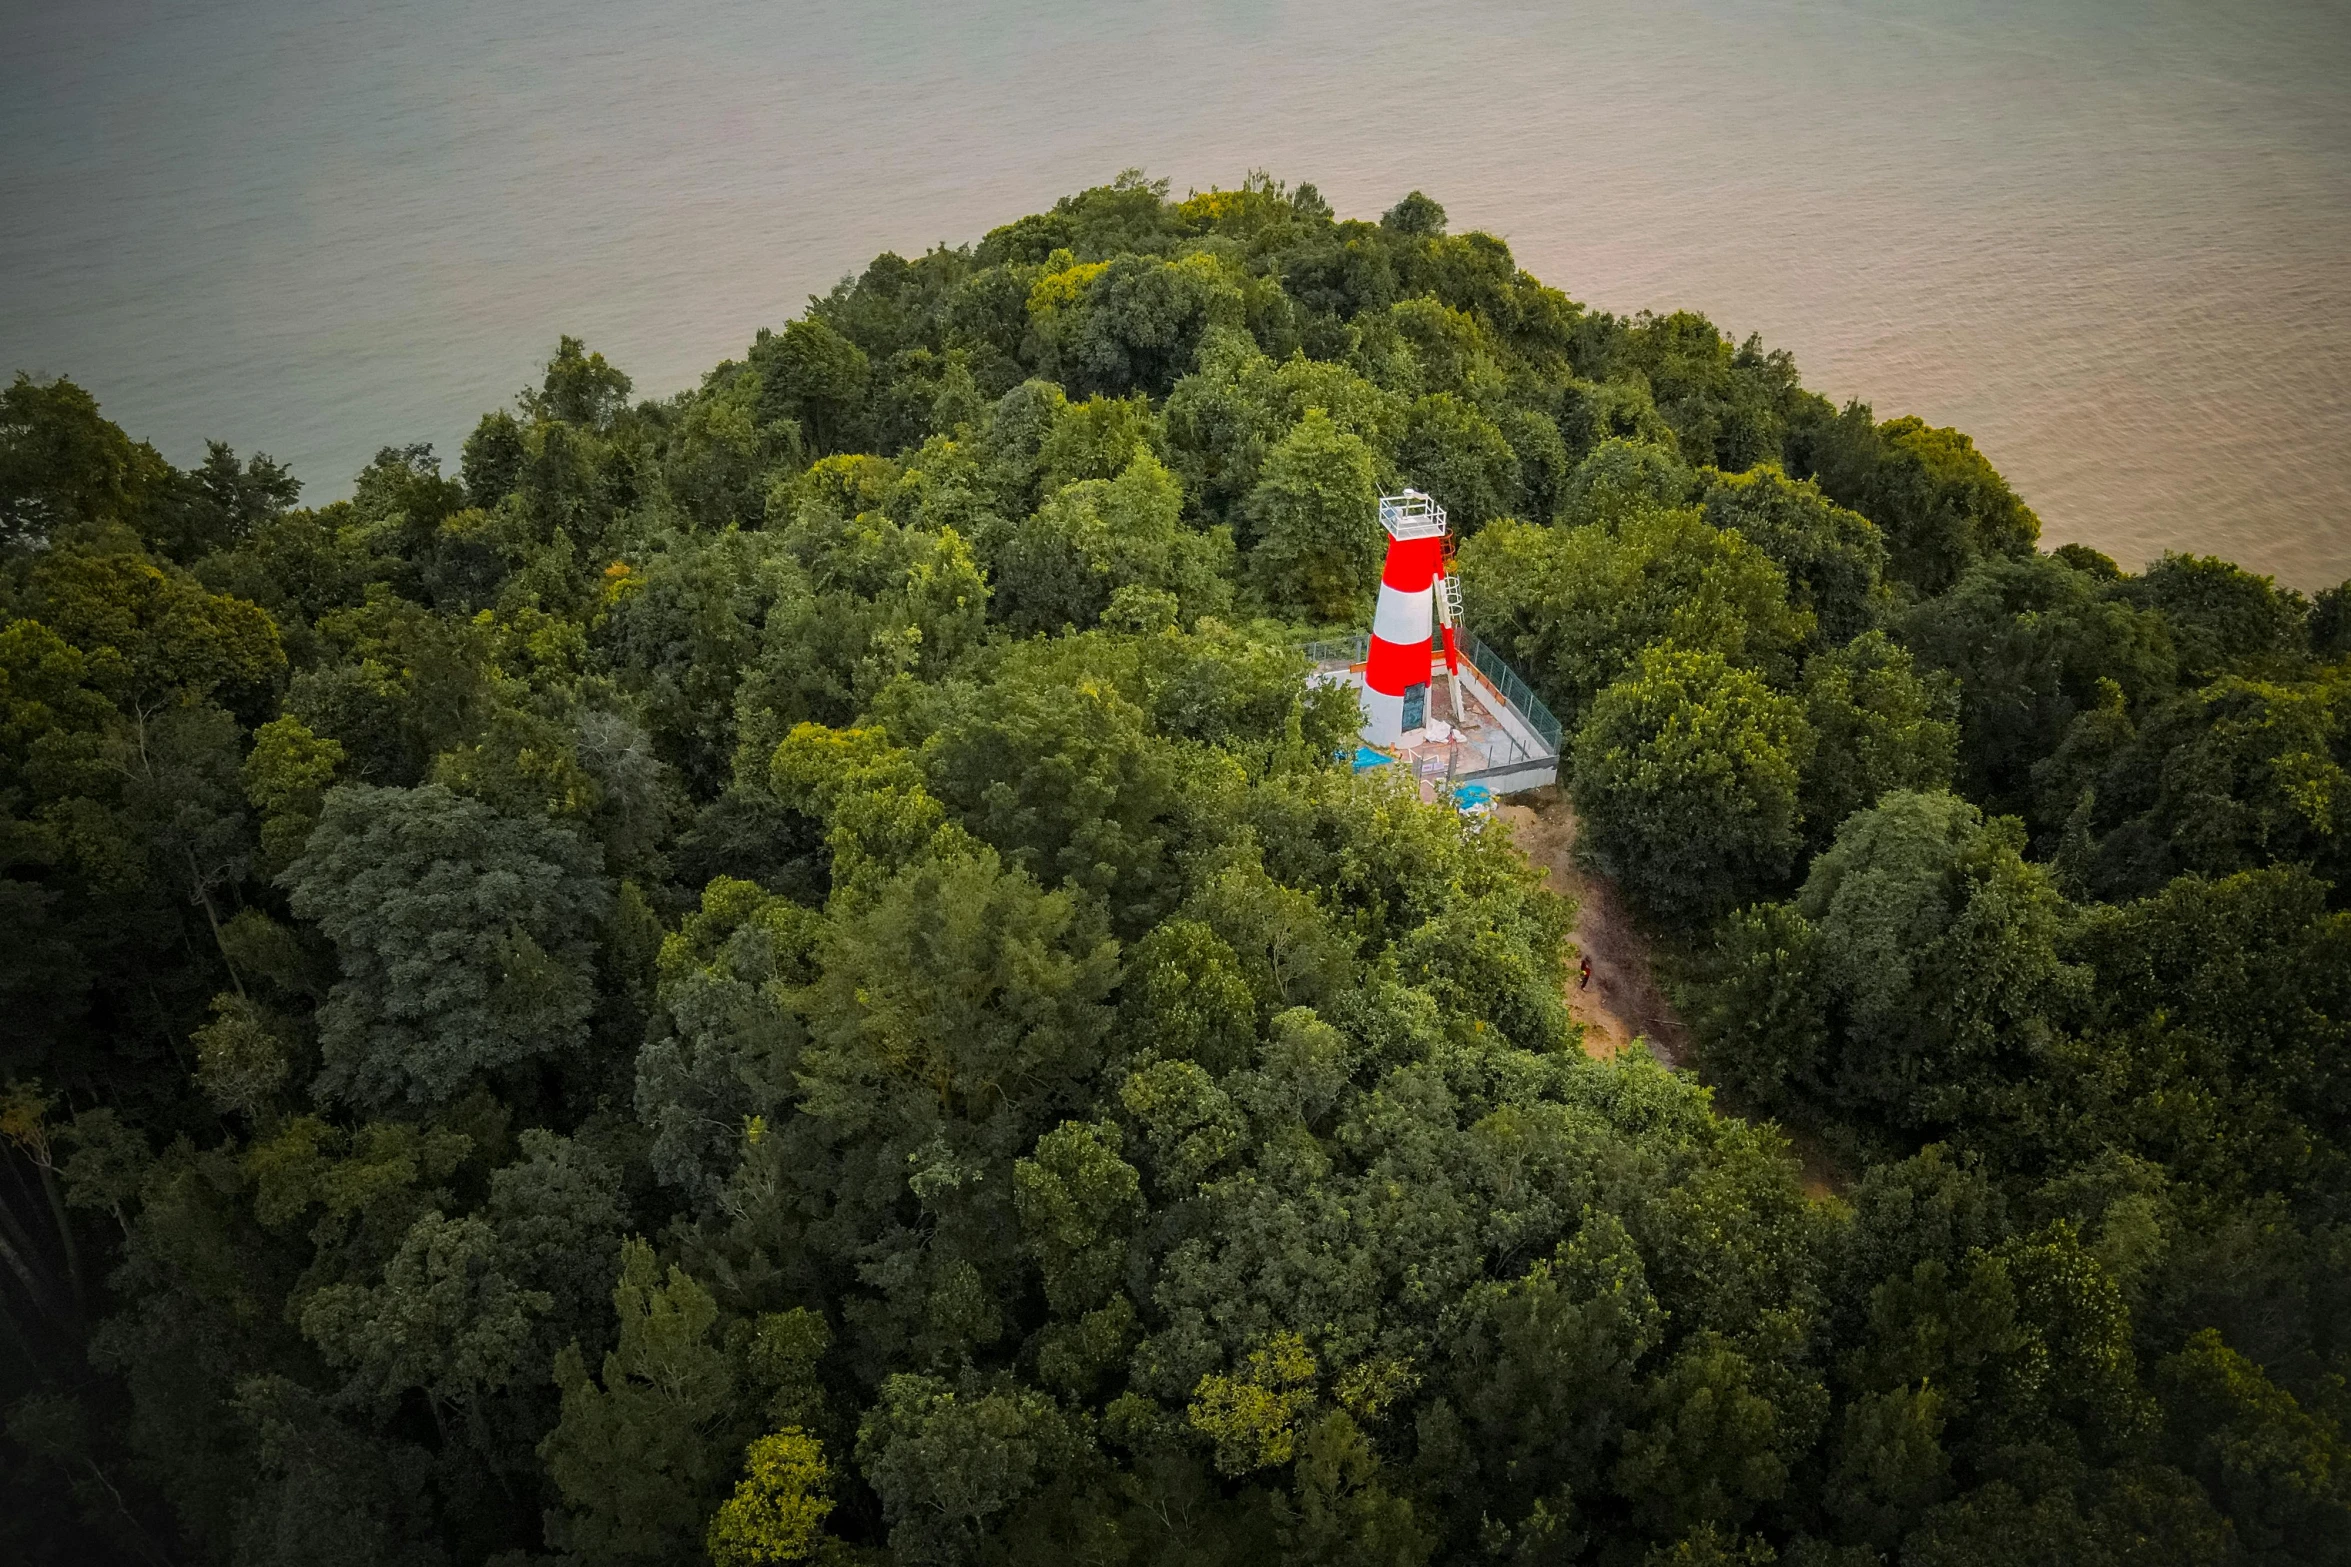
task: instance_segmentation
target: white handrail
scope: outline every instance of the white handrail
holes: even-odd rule
[[[1429,495],[1407,487],[1400,495],[1380,497],[1378,505],[1379,520],[1391,538],[1400,540],[1442,536],[1448,529],[1446,513]]]

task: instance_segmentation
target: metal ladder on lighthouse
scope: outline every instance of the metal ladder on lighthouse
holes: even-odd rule
[[[1456,644],[1462,617],[1462,594],[1460,580],[1448,558],[1445,571],[1436,584],[1439,619],[1443,628],[1448,672],[1447,686],[1454,728],[1460,729],[1465,721],[1460,689],[1461,678]]]

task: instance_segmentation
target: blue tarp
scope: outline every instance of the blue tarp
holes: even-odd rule
[[[1383,765],[1392,765],[1393,758],[1377,750],[1367,747],[1358,747],[1354,754],[1352,766],[1354,771],[1359,772]]]

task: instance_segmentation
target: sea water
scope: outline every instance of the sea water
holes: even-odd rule
[[[1187,188],[1237,183],[1251,168],[1318,185],[1344,215],[1372,216],[1416,186],[1444,202],[1455,226],[1501,233],[1528,269],[1596,308],[1688,307],[1794,353],[1809,386],[1969,431],[2042,516],[2048,541],[2085,540],[2134,566],[2169,548],[2222,553],[2308,589],[2351,574],[2351,6],[2319,0],[1650,0],[1544,4],[1438,0],[666,1],[444,0],[0,0],[0,370],[72,374],[124,425],[186,463],[213,437],[291,461],[314,500],[337,496],[378,445],[428,439],[448,455],[481,411],[509,400],[565,331],[584,336],[655,394],[677,390],[878,251],[957,242],[1133,165]]]

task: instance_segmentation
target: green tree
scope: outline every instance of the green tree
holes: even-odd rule
[[[2338,665],[2311,681],[2288,684],[2225,677],[2181,698],[2173,710],[2150,723],[2149,743],[2115,759],[2125,767],[2154,751],[2162,760],[2145,822],[2179,868],[2217,875],[2268,863],[2301,861],[2339,878],[2348,866],[2344,828],[2351,805],[2351,680]],[[2127,802],[2131,792],[2117,787],[2112,794]]]
[[[1058,489],[1031,518],[1015,530],[995,563],[996,601],[1002,614],[1017,630],[1052,631],[1066,623],[1082,628],[1095,624],[1120,588],[1145,587],[1175,594],[1184,622],[1222,610],[1230,601],[1230,538],[1221,531],[1201,534],[1181,522],[1182,495],[1172,475],[1152,455],[1140,453],[1116,479],[1084,479]]]
[[[1831,1069],[1835,1095],[1853,1110],[1912,1127],[2024,1110],[2026,1078],[2052,1042],[2047,1017],[2077,1004],[2085,973],[2064,963],[2056,945],[2065,907],[2043,869],[2021,859],[2021,834],[2013,820],[1986,820],[1972,805],[1948,795],[1895,792],[1840,825],[1834,844],[1816,859],[1792,909],[1812,929],[1798,939],[1844,1033],[1842,1051]]]
[[[1771,561],[1740,535],[1708,528],[1694,511],[1639,510],[1613,526],[1542,528],[1509,522],[1491,527],[1463,545],[1459,557],[1470,626],[1510,656],[1565,724],[1578,725],[1601,690],[1617,680],[1647,649],[1663,644],[1712,653],[1783,686],[1795,683],[1797,652],[1812,636],[1811,618],[1787,604],[1785,577]]]
[[[1445,231],[1447,221],[1444,209],[1438,202],[1415,189],[1389,210],[1381,218],[1382,228],[1399,235],[1424,238],[1441,236]]]
[[[221,698],[243,708],[282,674],[286,661],[276,624],[257,605],[206,591],[189,576],[132,551],[60,549],[47,552],[32,566],[18,610],[101,662],[91,671],[119,702],[137,710]]]
[[[359,1105],[434,1104],[454,1096],[479,1074],[577,1047],[592,1003],[588,934],[580,917],[599,918],[610,897],[592,852],[567,830],[542,821],[508,818],[435,784],[405,791],[348,785],[329,791],[305,852],[281,877],[296,913],[317,923],[335,943],[343,973],[318,1013],[323,1068],[316,1091]]]
[[[1138,1173],[1119,1158],[1120,1138],[1114,1124],[1072,1122],[1040,1137],[1033,1159],[1018,1160],[1014,1167],[1015,1202],[1027,1244],[1038,1261],[1049,1305],[1065,1315],[1077,1315],[1096,1306],[1118,1287],[1125,1264],[1126,1234],[1142,1211]]]
[[[628,376],[607,363],[600,352],[587,351],[582,340],[565,334],[547,366],[539,393],[525,393],[524,402],[537,416],[590,428],[602,428],[624,409],[632,384]]]
[[[300,484],[283,465],[258,452],[241,465],[232,449],[223,442],[210,441],[203,463],[184,477],[154,530],[159,549],[174,560],[194,561],[211,552],[229,549],[282,515],[299,498]]]
[[[1413,1502],[1395,1491],[1376,1447],[1348,1413],[1336,1410],[1319,1420],[1301,1439],[1296,1467],[1296,1498],[1289,1543],[1291,1560],[1332,1564],[1368,1564],[1372,1567],[1418,1567],[1430,1560],[1440,1542],[1416,1518]]]
[[[2301,595],[2225,561],[2173,552],[2154,562],[2128,590],[2135,601],[2159,611],[2169,625],[2184,677],[2205,680],[2224,671],[2283,672],[2307,645],[2308,604]]]
[[[1598,523],[1614,527],[1640,514],[1687,505],[1697,480],[1670,445],[1612,437],[1600,441],[1570,472],[1559,496],[1556,521],[1575,526]],[[1718,527],[1726,525],[1710,512],[1707,519]]]
[[[1049,494],[1067,484],[1089,479],[1115,479],[1146,454],[1156,461],[1165,462],[1164,422],[1145,395],[1114,398],[1097,395],[1080,401],[1061,400],[1037,450],[1042,492]]]
[[[978,1557],[986,1527],[1055,1474],[1065,1473],[1084,1454],[1081,1437],[1049,1398],[1025,1388],[967,1379],[960,1387],[932,1377],[895,1375],[883,1384],[880,1399],[859,1430],[858,1464],[881,1499],[895,1559],[914,1564],[957,1563]]]
[[[410,1389],[421,1391],[437,1423],[452,1409],[471,1417],[479,1443],[481,1403],[525,1374],[521,1352],[532,1342],[534,1320],[553,1305],[548,1293],[520,1287],[499,1264],[497,1238],[488,1222],[474,1217],[454,1220],[430,1211],[413,1224],[378,1285],[333,1284],[312,1295],[302,1307],[302,1327],[332,1365],[346,1374],[342,1397],[388,1410]]]
[[[1199,253],[1176,260],[1128,254],[1106,261],[1069,261],[1036,281],[1026,302],[1030,323],[1044,349],[1046,364],[1071,391],[1119,395],[1135,389],[1162,396],[1196,365],[1199,343],[1212,326],[1239,326],[1243,307],[1240,289],[1215,254]]]
[[[1871,519],[1885,537],[1891,577],[1929,594],[1947,590],[1972,563],[1995,557],[2028,555],[2039,535],[2039,521],[1964,434],[1910,416],[1876,424],[1868,407],[1856,403],[1807,434],[1805,470],[1830,499]]]
[[[1444,391],[1422,396],[1412,405],[1395,458],[1396,468],[1415,486],[1424,489],[1447,509],[1451,525],[1467,534],[1498,518],[1512,514],[1520,507],[1520,461],[1496,424],[1475,406]]]
[[[2171,1444],[2182,1464],[2228,1512],[2254,1561],[2338,1562],[2351,1553],[2351,1462],[2337,1421],[2307,1411],[2258,1367],[2230,1348],[2215,1329],[2204,1328],[2158,1367]]]
[[[822,1528],[834,1505],[830,1492],[831,1472],[820,1442],[795,1426],[754,1441],[745,1452],[746,1477],[713,1517],[704,1544],[717,1567],[765,1567],[769,1564],[808,1560],[819,1554]]]
[[[1763,463],[1743,474],[1719,474],[1707,488],[1702,503],[1707,522],[1719,528],[1735,528],[1780,566],[1789,578],[1791,601],[1814,615],[1822,639],[1833,645],[1850,640],[1884,621],[1892,602],[1882,580],[1887,556],[1877,529],[1867,518],[1830,502],[1812,481],[1790,481],[1773,464]]]
[[[749,354],[749,366],[762,377],[759,414],[763,423],[787,418],[797,422],[814,450],[821,455],[850,449],[872,370],[866,352],[821,319],[789,322],[778,334],[763,329]]]
[[[1787,351],[1766,351],[1754,336],[1739,345],[1704,316],[1684,310],[1660,316],[1644,311],[1625,330],[1609,369],[1631,371],[1647,382],[1658,413],[1673,430],[1681,451],[1693,462],[1710,463],[1727,473],[1738,473],[1780,455],[1794,408],[1796,373]]]
[[[646,1158],[659,1179],[698,1203],[714,1198],[735,1166],[742,1129],[751,1118],[775,1113],[788,1095],[791,1069],[806,1036],[777,993],[780,987],[806,983],[823,926],[819,916],[750,882],[722,876],[705,884],[699,904],[660,945],[657,1008],[636,1056],[635,1104],[638,1121],[652,1137]]]
[[[1811,1432],[1758,1389],[1755,1370],[1733,1345],[1703,1334],[1658,1371],[1647,1390],[1650,1418],[1628,1436],[1613,1480],[1651,1527],[1671,1536],[1708,1523],[1738,1527],[1761,1506],[1785,1494],[1792,1460],[1808,1443]]]
[[[483,415],[461,449],[461,476],[469,505],[488,509],[519,488],[527,455],[522,427],[512,414],[500,409]]]
[[[1403,428],[1409,400],[1374,384],[1348,366],[1295,356],[1276,363],[1244,331],[1216,328],[1202,339],[1199,369],[1179,381],[1164,403],[1169,464],[1183,480],[1187,496],[1206,518],[1230,521],[1246,544],[1254,544],[1253,520],[1244,502],[1260,478],[1266,456],[1311,409],[1321,408],[1338,429],[1363,441],[1377,462],[1392,452]]]
[[[2314,597],[2308,626],[2311,648],[2314,655],[2323,659],[2340,658],[2351,651],[2351,582],[2320,590]]]
[[[966,1122],[1006,1158],[1032,1141],[1014,1129],[1050,1114],[1090,1072],[1109,1019],[1101,1003],[1115,974],[1115,944],[1090,930],[1079,905],[1066,893],[1046,892],[984,850],[964,857],[910,864],[865,908],[832,932],[810,1018],[815,1041],[802,1069],[810,1108],[845,1124],[926,1134],[941,1123]],[[998,1086],[1009,1078],[1028,1085],[1020,1103],[1008,1101]]]
[[[1959,685],[1960,779],[1964,793],[2006,811],[2021,812],[2026,805],[2033,763],[2057,750],[2078,715],[2102,705],[2102,681],[2112,681],[2134,705],[2169,694],[2177,667],[2168,630],[2159,615],[2130,607],[2111,588],[2048,557],[1991,558],[1967,570],[1947,592],[1919,603],[1901,618],[1899,637],[1922,667],[1948,673]]]
[[[1127,958],[1123,983],[1122,1031],[1164,1059],[1193,1061],[1218,1075],[1246,1064],[1255,1042],[1258,1003],[1234,950],[1202,921],[1178,918],[1159,923],[1135,946]]]
[[[1800,706],[1716,654],[1663,646],[1644,651],[1627,675],[1600,693],[1575,738],[1570,782],[1584,822],[1589,854],[1643,909],[1663,918],[1709,918],[1787,873],[1800,840],[1800,781],[1814,742]]]
[[[340,743],[315,735],[299,718],[288,715],[258,728],[241,772],[246,796],[262,814],[261,848],[274,868],[283,868],[299,856],[319,816],[325,792],[345,754]]]
[[[1014,1163],[1015,1204],[1027,1248],[1038,1264],[1049,1308],[1057,1319],[1038,1334],[1038,1375],[1049,1384],[1085,1394],[1126,1345],[1136,1321],[1135,1307],[1122,1291],[1133,1229],[1144,1213],[1139,1173],[1119,1156],[1122,1140],[1115,1124],[1070,1122],[1040,1137],[1034,1157]]]
[[[268,1373],[247,1378],[237,1387],[232,1407],[249,1440],[258,1483],[242,1490],[240,1514],[229,1540],[239,1560],[285,1567],[318,1560],[398,1563],[405,1567],[442,1567],[450,1558],[436,1535],[429,1457],[416,1443],[375,1438],[337,1419],[323,1400],[288,1377]]]
[[[1007,660],[1002,675],[972,701],[941,712],[942,725],[926,742],[921,757],[937,795],[960,812],[963,826],[1046,884],[1069,884],[1104,898],[1121,932],[1140,929],[1167,912],[1175,894],[1173,854],[1181,840],[1177,816],[1184,776],[1183,753],[1166,738],[1152,733],[1150,714],[1104,671],[1086,668],[1089,649],[1063,648],[1058,656],[1046,648]]]
[[[1425,294],[1399,301],[1387,311],[1387,323],[1409,347],[1418,367],[1417,385],[1421,391],[1474,399],[1496,388],[1501,377],[1485,334],[1473,317]]]
[[[107,521],[143,531],[168,492],[173,470],[148,444],[131,442],[120,428],[101,417],[95,397],[68,379],[40,382],[21,372],[0,397],[0,545],[14,549],[39,548],[64,530]]]
[[[718,1311],[707,1290],[673,1265],[664,1277],[650,1246],[634,1238],[621,1247],[621,1272],[612,1297],[619,1322],[618,1345],[603,1358],[600,1377],[591,1378],[577,1345],[567,1347],[554,1360],[554,1376],[562,1395],[562,1417],[540,1446],[540,1453],[565,1505],[547,1517],[549,1542],[595,1564],[676,1560],[699,1545],[744,1444],[738,1368],[714,1340]]]
[[[1373,454],[1360,438],[1338,428],[1322,409],[1308,409],[1303,420],[1267,454],[1261,476],[1244,503],[1256,545],[1249,557],[1252,571],[1269,601],[1319,621],[1360,619],[1375,592],[1385,542],[1375,516],[1378,496]]]
[[[1803,805],[1806,832],[1816,845],[1825,845],[1841,822],[1891,790],[1936,791],[1953,782],[1957,729],[1943,714],[1944,705],[1917,676],[1909,654],[1881,632],[1869,631],[1844,646],[1813,656],[1805,665],[1802,693],[1806,716],[1816,741],[1804,782]]]
[[[404,550],[421,554],[442,522],[465,507],[464,485],[441,476],[440,463],[428,442],[380,448],[371,462],[355,477],[351,508],[358,518],[386,533]]]
[[[1604,1483],[1605,1460],[1640,1416],[1643,1401],[1638,1366],[1663,1337],[1664,1313],[1649,1286],[1636,1246],[1613,1213],[1588,1213],[1575,1237],[1515,1282],[1476,1285],[1463,1300],[1462,1320],[1449,1337],[1451,1409],[1457,1410],[1466,1451],[1476,1466],[1478,1506],[1520,1551],[1569,1550],[1589,1533],[1576,1519],[1591,1509]]]

